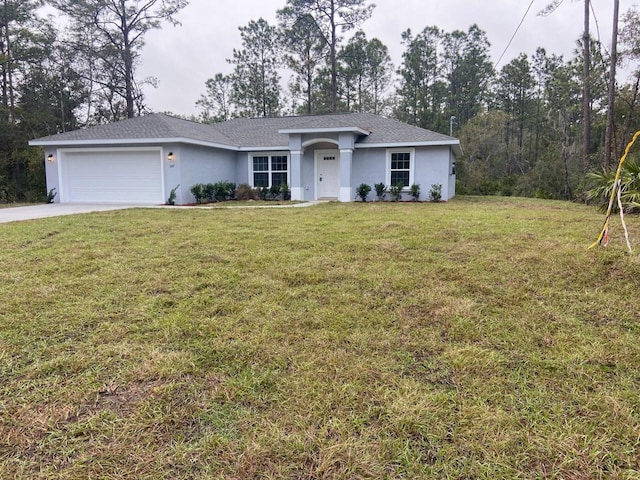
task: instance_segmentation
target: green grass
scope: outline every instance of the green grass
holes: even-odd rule
[[[229,200],[227,201],[223,201],[189,205],[189,207],[212,208],[248,207],[264,207],[285,206],[289,206],[306,202],[302,201],[292,200]],[[180,209],[180,204],[175,207]]]
[[[640,479],[640,322],[638,304],[640,260],[626,254],[620,227],[614,221],[611,247],[587,251],[604,219],[594,209],[560,202],[469,197],[442,204],[326,204],[304,209],[143,209],[98,213],[0,225],[0,478],[219,479],[275,478]],[[640,249],[640,218],[627,218],[636,248]]]
[[[0,203],[0,209],[9,208],[38,205],[42,203]]]

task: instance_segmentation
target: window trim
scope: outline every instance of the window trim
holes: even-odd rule
[[[386,160],[386,184],[389,188],[391,185],[391,166],[392,162],[391,158],[393,153],[409,153],[410,156],[409,161],[409,185],[403,188],[403,191],[409,190],[411,185],[415,183],[414,177],[415,163],[415,148],[393,148],[387,149]]]
[[[283,170],[273,170],[272,165],[272,157],[286,157],[287,166],[286,173],[287,181],[287,185],[291,188],[290,182],[291,166],[291,156],[289,152],[252,152],[248,154],[248,183],[252,188],[256,188],[254,181],[253,161],[254,157],[268,157],[268,171],[259,171],[258,173],[268,173],[268,188],[272,187],[271,181],[272,181],[272,173],[282,173],[286,171]],[[263,187],[256,187],[259,188]]]

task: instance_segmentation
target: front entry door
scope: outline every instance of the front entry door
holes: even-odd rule
[[[338,199],[340,191],[340,165],[339,150],[318,150],[315,154],[316,171],[317,173],[316,183],[317,199],[327,198]]]

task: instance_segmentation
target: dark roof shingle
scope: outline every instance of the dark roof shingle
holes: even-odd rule
[[[360,138],[358,144],[386,145],[429,142],[450,144],[455,138],[417,127],[395,120],[368,113],[349,113],[328,115],[266,118],[241,118],[211,125],[202,124],[162,114],[152,114],[112,123],[36,139],[32,144],[45,145],[52,143],[104,141],[125,140],[129,141],[157,139],[182,139],[199,141],[234,148],[250,148],[289,147],[288,135],[278,132],[282,130],[299,129],[314,129],[357,128],[371,133]]]

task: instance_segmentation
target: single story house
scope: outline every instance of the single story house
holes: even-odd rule
[[[287,183],[293,200],[333,199],[345,202],[354,201],[356,187],[363,183],[393,185],[401,183],[407,188],[413,184],[421,184],[421,198],[426,199],[432,184],[442,184],[442,200],[451,199],[455,193],[455,158],[462,153],[458,139],[369,113],[342,114],[273,118],[240,118],[208,126],[162,114],[153,114],[31,140],[30,145],[44,147],[47,188],[56,190],[55,202],[75,202],[161,204],[166,202],[171,190],[178,185],[176,204],[186,204],[195,201],[189,190],[193,184],[226,181],[260,187]]]

